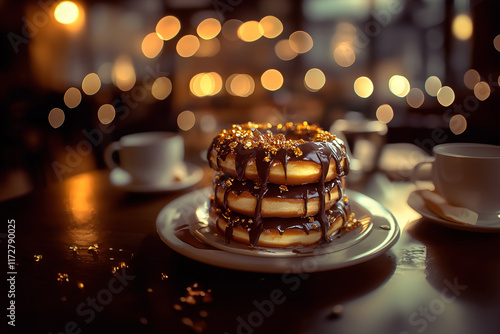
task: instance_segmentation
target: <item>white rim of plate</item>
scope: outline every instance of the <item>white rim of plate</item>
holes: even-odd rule
[[[178,238],[174,233],[181,227],[189,228],[191,221],[196,218],[195,211],[198,206],[205,202],[210,192],[211,186],[203,189],[190,192],[176,199],[165,206],[157,216],[156,225],[158,234],[165,244],[178,253],[197,261],[211,265],[229,269],[255,272],[278,273],[309,272],[316,272],[342,268],[365,262],[382,254],[390,248],[399,239],[400,229],[393,215],[379,203],[369,197],[357,192],[348,190],[346,192],[351,202],[356,202],[371,213],[373,227],[367,236],[350,247],[332,253],[308,256],[286,257],[273,257],[251,256],[232,253],[218,249],[200,249]]]

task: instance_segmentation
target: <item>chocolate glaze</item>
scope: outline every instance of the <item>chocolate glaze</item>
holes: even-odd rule
[[[262,198],[300,199],[304,200],[304,212],[307,212],[309,200],[320,197],[319,183],[290,186],[286,186],[268,183],[266,195]],[[222,173],[217,173],[214,177],[214,195],[216,195],[219,189],[223,189],[224,193],[223,204],[224,208],[228,208],[228,196],[231,192],[238,196],[246,191],[254,197],[258,198],[260,195],[260,186],[251,180],[240,181]],[[324,193],[328,194],[336,187],[340,193],[340,198],[343,198],[343,191],[340,178],[335,178],[324,183]]]
[[[257,204],[251,228],[249,225],[250,243],[252,247],[256,245],[263,229],[263,219],[261,213],[262,198],[267,194],[270,188],[268,182],[270,168],[274,162],[280,162],[284,169],[286,179],[286,169],[288,161],[313,161],[321,166],[321,175],[320,180],[315,186],[320,198],[320,212],[314,219],[319,222],[322,233],[322,241],[327,241],[328,216],[325,210],[325,195],[327,188],[325,181],[331,159],[336,163],[337,178],[347,175],[349,171],[349,159],[345,152],[345,146],[341,140],[315,126],[311,126],[306,123],[278,125],[274,126],[249,123],[244,125],[234,126],[228,132],[224,131],[215,137],[207,153],[208,162],[213,169],[220,170],[220,161],[224,161],[229,154],[233,153],[235,157],[235,166],[237,178],[243,182],[245,175],[245,171],[248,163],[252,158],[255,162],[260,182],[257,197]],[[211,160],[211,155],[214,150],[217,155],[217,167],[213,166]],[[308,190],[304,196],[306,206],[310,195]],[[343,159],[344,167],[340,166]],[[265,131],[264,135],[261,131]]]
[[[343,220],[345,225],[351,212],[349,204],[347,200],[340,200],[330,209],[325,212],[326,223],[319,220],[318,216],[290,218],[262,218],[262,229],[276,229],[281,235],[286,231],[292,229],[298,229],[309,235],[311,231],[321,232],[323,224],[327,226],[327,231],[340,216]],[[216,216],[215,221],[217,227],[220,218],[224,219],[226,223],[226,228],[224,234],[226,242],[229,243],[232,238],[233,229],[237,227],[242,227],[249,233],[250,239],[255,227],[255,221],[250,217],[232,212],[221,207],[212,200],[210,203],[210,212]],[[253,244],[250,242],[252,246],[255,246],[258,240]]]

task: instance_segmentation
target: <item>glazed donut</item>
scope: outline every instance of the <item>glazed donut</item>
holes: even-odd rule
[[[261,206],[261,213],[262,217],[278,217],[282,218],[295,217],[304,217],[316,215],[319,211],[320,203],[320,198],[317,184],[312,184],[292,186],[269,184],[265,195],[263,196]],[[258,185],[251,181],[240,181],[223,174],[219,173],[214,176],[214,193],[217,204],[227,209],[229,209],[237,213],[249,216],[254,216],[260,189]],[[325,209],[330,209],[334,203],[338,201],[342,196],[342,181],[338,178],[325,183]]]
[[[323,233],[326,233],[326,239],[329,240],[341,230],[347,223],[350,214],[350,210],[347,203],[341,200],[331,209],[326,212],[326,216],[328,220],[326,231],[322,230],[323,223],[318,221],[317,217],[291,218],[264,218],[261,227],[257,226],[255,222],[251,217],[240,215],[229,211],[225,211],[212,201],[210,211],[211,222],[224,236],[228,244],[231,240],[253,246],[275,248],[284,248],[298,246],[309,246],[318,243],[323,237]]]
[[[260,182],[287,185],[295,185],[328,181],[348,173],[349,163],[344,144],[340,139],[315,125],[310,125],[305,122],[296,124],[290,123],[276,125],[249,123],[238,125],[233,125],[230,129],[222,131],[219,135],[215,137],[207,153],[207,159],[211,167],[240,180],[247,179]]]

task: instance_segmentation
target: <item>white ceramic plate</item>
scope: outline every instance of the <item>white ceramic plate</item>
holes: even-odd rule
[[[198,224],[197,209],[205,204],[211,190],[211,187],[191,192],[176,199],[164,207],[158,215],[156,223],[157,231],[161,239],[173,250],[189,258],[212,265],[231,269],[256,272],[281,273],[290,272],[314,272],[341,268],[367,261],[383,253],[388,249],[398,240],[400,232],[397,222],[391,213],[376,201],[366,196],[356,192],[347,190],[353,212],[359,217],[369,213],[371,220],[371,229],[365,235],[346,247],[324,254],[306,254],[298,252],[288,256],[282,256],[259,254],[259,256],[242,254],[208,246],[200,247],[195,243],[185,239],[181,240],[177,235],[179,231],[192,229],[192,224]],[[202,244],[194,238],[197,243]]]
[[[203,169],[196,165],[188,162],[184,162],[186,170],[186,175],[183,179],[163,184],[151,184],[135,183],[127,172],[120,168],[116,168],[110,171],[109,177],[111,184],[117,188],[128,192],[143,193],[154,193],[178,191],[181,190],[186,189],[200,182],[203,177]]]
[[[410,207],[426,218],[430,221],[439,225],[455,229],[473,232],[500,233],[500,219],[497,221],[478,221],[476,225],[462,224],[450,221],[442,218],[437,215],[431,210],[426,206],[424,200],[416,192],[412,192],[409,197],[407,201]]]
[[[338,231],[332,237],[333,241],[326,243],[320,243],[310,246],[299,246],[281,249],[280,248],[252,247],[241,243],[235,242],[226,243],[225,238],[216,227],[214,222],[210,219],[208,209],[209,203],[207,201],[196,209],[196,217],[198,221],[193,221],[190,225],[190,231],[192,235],[202,242],[213,247],[229,252],[239,254],[250,256],[273,257],[290,257],[320,255],[335,252],[352,246],[366,237],[371,230],[373,226],[370,220],[348,232],[342,232]],[[361,217],[362,208],[357,208],[354,202],[353,209],[357,211],[359,219],[364,218],[369,216],[369,212],[364,212]]]

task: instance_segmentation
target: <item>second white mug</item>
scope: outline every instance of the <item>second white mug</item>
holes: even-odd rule
[[[500,146],[471,143],[449,143],[435,146],[433,150],[434,160],[430,162],[424,162],[417,165],[414,172],[427,163],[432,163],[432,178],[436,191],[450,204],[472,210],[479,215],[478,219],[485,221],[500,221]]]

